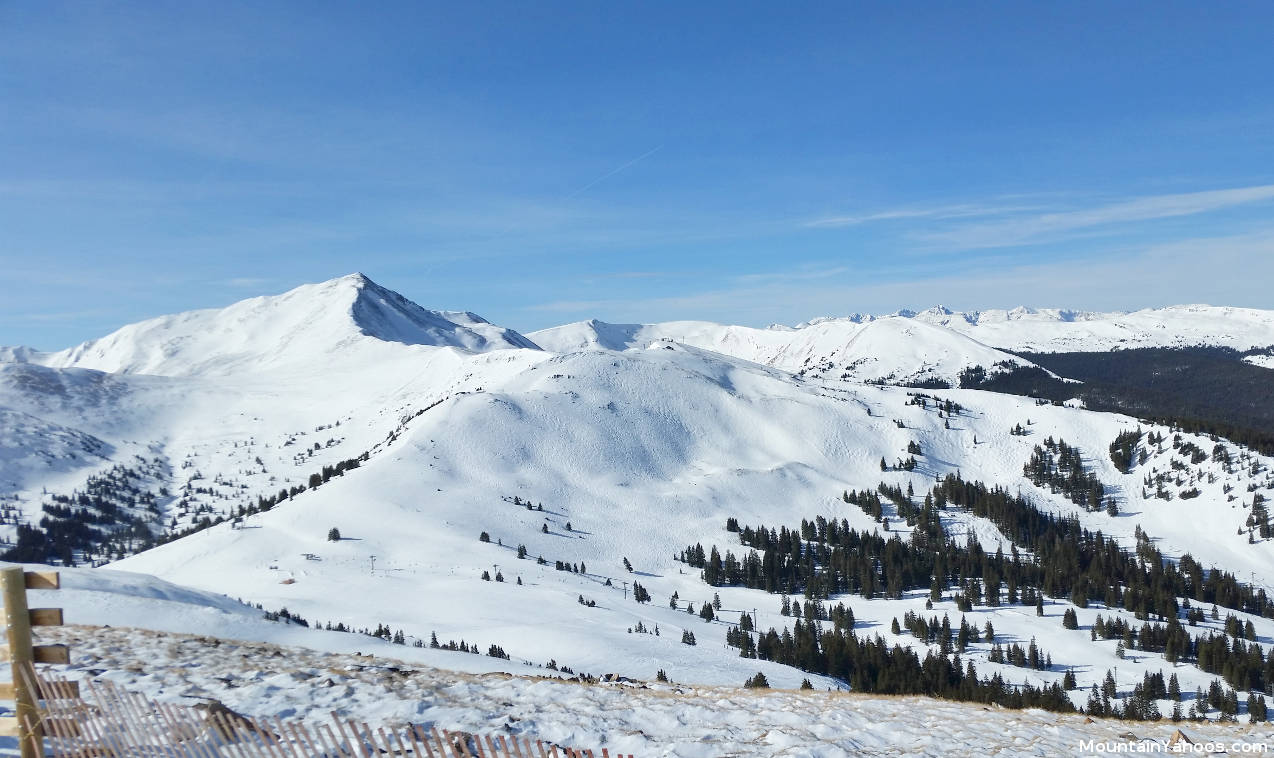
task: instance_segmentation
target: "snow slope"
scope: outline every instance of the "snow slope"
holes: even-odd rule
[[[412,724],[484,733],[526,735],[556,743],[650,756],[762,756],[933,755],[1032,755],[1087,754],[1113,744],[1148,751],[1164,744],[1177,727],[1167,723],[1141,724],[929,700],[820,691],[750,690],[645,681],[617,681],[586,684],[558,680],[562,673],[483,655],[395,645],[365,636],[322,631],[264,619],[262,612],[229,598],[184,588],[152,577],[114,570],[62,569],[62,590],[30,592],[32,605],[64,607],[67,627],[37,629],[41,641],[69,644],[73,662],[59,672],[73,679],[112,683],[163,702],[189,706],[216,700],[245,715],[325,723],[331,714],[388,727]],[[1274,741],[1268,724],[1184,724],[1184,730],[1194,741],[1220,743],[1232,752],[1253,751]],[[12,738],[0,738],[0,755],[17,755]]]
[[[726,629],[744,611],[757,608],[762,627],[786,625],[775,596],[734,587],[714,591],[672,557],[686,544],[733,546],[723,520],[796,526],[802,518],[842,517],[861,530],[881,527],[837,496],[845,489],[873,488],[881,479],[923,492],[936,476],[960,470],[963,476],[1028,492],[1049,509],[1071,514],[1131,547],[1138,526],[1156,538],[1168,556],[1192,555],[1265,584],[1274,543],[1247,544],[1242,503],[1226,501],[1223,484],[1271,487],[1267,460],[1260,474],[1201,471],[1180,487],[1201,486],[1199,498],[1164,501],[1143,494],[1140,478],[1175,454],[1169,446],[1128,475],[1117,473],[1103,451],[1118,432],[1136,425],[1129,419],[968,390],[941,392],[967,409],[947,424],[897,388],[793,382],[785,373],[669,342],[643,350],[595,351],[554,356],[481,391],[452,398],[412,421],[392,443],[353,473],[247,519],[242,530],[223,525],[124,560],[118,566],[300,612],[307,617],[403,629],[410,638],[482,636],[521,659],[647,677],[660,668],[679,681],[736,685],[754,663],[720,652]],[[1118,663],[1112,645],[1060,630],[1061,606],[1042,620],[1019,608],[980,609],[1013,639],[1036,637],[1055,657],[1055,670],[1040,673],[988,663],[989,644],[968,653],[983,673],[1000,670],[1013,681],[1056,681],[1071,667],[1085,687],[1116,665],[1125,685],[1167,665],[1159,655]],[[1091,466],[1121,499],[1121,515],[1092,514],[1022,479],[1021,466],[1045,436],[1061,437],[1091,455]],[[847,600],[874,633],[908,610],[924,612],[922,592],[899,602]],[[993,525],[956,513],[948,531],[974,534],[985,546],[1005,542]],[[916,471],[881,473],[879,460],[901,457],[912,440],[925,450]],[[707,625],[684,609],[711,601],[715,591],[722,600],[721,620]],[[622,585],[637,581],[656,599],[638,606]],[[1183,687],[1205,685],[1211,677],[1182,668]],[[773,681],[793,684],[801,674],[766,671]],[[1030,436],[1008,435],[1009,427],[1030,421]],[[555,570],[558,561],[586,567],[582,574]],[[698,647],[678,643],[683,629],[698,636]],[[1274,639],[1274,627],[1258,619],[1263,641]],[[483,571],[503,574],[504,583],[481,581]],[[938,610],[959,619],[953,602],[946,599]],[[629,634],[640,623],[662,635]],[[543,511],[515,504],[514,497],[545,506]],[[326,542],[331,526],[349,540]],[[895,517],[889,529],[907,532]]]

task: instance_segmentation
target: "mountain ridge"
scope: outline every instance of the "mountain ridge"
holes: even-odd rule
[[[385,345],[452,348],[472,353],[505,348],[540,349],[535,344],[513,330],[497,326],[469,312],[429,310],[376,283],[362,273],[356,273],[319,283],[301,285],[281,294],[249,298],[221,308],[181,312],[129,324],[108,335],[57,352],[41,353],[25,348],[7,348],[0,352],[0,361],[36,363],[55,368],[85,368],[114,373],[174,376],[243,371],[267,371],[320,358],[338,360],[341,353],[350,352],[367,359],[383,353]]]

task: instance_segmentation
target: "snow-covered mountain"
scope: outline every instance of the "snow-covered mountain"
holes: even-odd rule
[[[660,669],[679,682],[737,684],[760,669],[774,685],[795,687],[807,674],[776,662],[745,658],[721,644],[745,612],[763,628],[788,626],[777,595],[740,587],[712,587],[676,555],[694,543],[745,552],[725,521],[793,528],[818,517],[910,543],[915,528],[890,504],[882,521],[843,499],[847,490],[874,491],[882,482],[921,501],[939,477],[955,474],[1028,497],[1040,508],[1136,549],[1142,534],[1174,561],[1186,555],[1271,590],[1274,540],[1256,537],[1249,523],[1255,497],[1274,498],[1271,460],[1229,443],[1117,416],[972,390],[917,390],[888,385],[954,379],[964,367],[1024,364],[970,333],[916,317],[821,321],[791,329],[751,329],[688,321],[640,326],[583,322],[522,336],[467,314],[428,311],[356,275],[221,309],[154,319],[59,354],[9,350],[0,371],[0,535],[85,507],[113,537],[91,557],[207,592],[223,593],[321,622],[403,631],[406,643],[437,638],[500,646],[519,664],[651,678]],[[1097,613],[1141,627],[1136,612],[1050,600],[1042,617],[1012,604],[959,611],[955,588],[943,588],[930,610],[924,590],[886,599],[845,596],[863,630],[923,652],[932,646],[890,626],[905,614],[991,619],[1002,642],[1036,639],[1055,663],[1042,672],[993,660],[992,642],[973,642],[962,655],[982,673],[1035,684],[1061,682],[1069,669],[1079,678],[1076,704],[1114,667],[1124,694],[1147,673],[1172,668],[1185,690],[1208,686],[1214,676],[1150,650],[1121,657],[1114,639],[1089,639]],[[1116,511],[1087,508],[1023,475],[1039,444],[1058,438],[1079,450],[1084,471],[1104,484]],[[946,534],[995,550],[1019,547],[990,519],[953,507],[940,516]],[[1227,613],[1250,622],[1263,650],[1274,644],[1274,621],[1229,609],[1192,630],[1222,632]],[[1139,428],[1165,441],[1139,440],[1126,471],[1107,452],[1119,433]],[[193,533],[129,557],[149,533],[173,535],[194,527]],[[686,611],[714,604],[720,605],[712,622]],[[1076,612],[1080,630],[1062,628],[1067,610]],[[634,602],[637,583],[654,602]],[[819,688],[844,684],[810,675]]]
[[[669,322],[646,325],[617,325],[591,320],[534,332],[529,336],[546,349],[559,352],[587,349],[621,350],[657,342],[671,342],[687,344],[807,376],[893,384],[914,384],[937,380],[956,386],[960,371],[978,364],[995,372],[1006,366],[1029,366],[1033,364],[955,332],[916,320],[888,318],[865,320],[824,320],[797,328],[754,328],[693,321]]]
[[[1023,307],[1006,310],[955,312],[940,306],[916,313],[904,312],[904,316],[967,335],[985,344],[1008,350],[1034,352],[1100,351],[1149,347],[1219,346],[1242,351],[1274,345],[1274,311],[1202,305],[1182,305],[1127,312],[1093,312],[1058,309],[1034,309]]]
[[[113,373],[173,376],[267,372],[302,364],[313,368],[326,361],[374,360],[386,354],[386,343],[414,346],[450,347],[469,352],[514,348],[537,349],[535,345],[520,334],[491,324],[472,313],[427,310],[357,273],[318,284],[303,285],[281,295],[252,298],[221,309],[202,310],[161,317],[126,326],[109,335],[60,352],[42,354],[19,348],[0,353],[0,359],[34,363],[56,368],[84,368]]]
[[[684,343],[807,376],[893,384],[921,384],[938,380],[957,387],[960,371],[980,365],[991,375],[1012,366],[1033,366],[1030,362],[1005,352],[1099,352],[1131,348],[1213,346],[1246,351],[1274,346],[1274,311],[1192,305],[1123,312],[1092,312],[1030,308],[960,312],[937,306],[920,312],[902,311],[885,316],[855,315],[814,319],[793,327],[774,325],[764,329],[691,320],[645,324],[611,324],[595,320],[572,323],[529,334],[538,345],[555,352],[588,349],[624,350],[662,340]],[[1268,366],[1272,360],[1268,354],[1247,357],[1253,365]]]

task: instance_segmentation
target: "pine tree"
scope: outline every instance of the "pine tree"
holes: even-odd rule
[[[342,540],[341,534],[338,528],[332,527],[329,531],[327,536],[327,540],[333,542],[338,542]]]
[[[757,672],[756,674],[745,681],[744,686],[748,688],[760,688],[764,689],[770,687],[768,680],[762,672]]]

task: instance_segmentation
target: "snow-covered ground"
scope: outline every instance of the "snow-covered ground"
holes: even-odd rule
[[[1113,745],[1129,752],[1162,750],[1179,725],[1194,742],[1213,744],[1233,753],[1274,750],[1274,733],[1269,724],[1132,723],[1031,710],[1021,711],[913,697],[886,697],[837,692],[719,688],[648,682],[576,683],[522,675],[463,673],[465,666],[444,660],[442,669],[381,655],[330,654],[260,642],[241,642],[136,629],[67,627],[49,638],[72,645],[75,661],[66,675],[106,680],[159,700],[188,706],[216,699],[242,714],[322,722],[334,711],[345,717],[386,726],[413,724],[480,733],[522,735],[566,745],[588,746],[643,756],[760,756],[941,755],[1050,756],[1110,752]],[[455,658],[475,657],[453,652]]]

